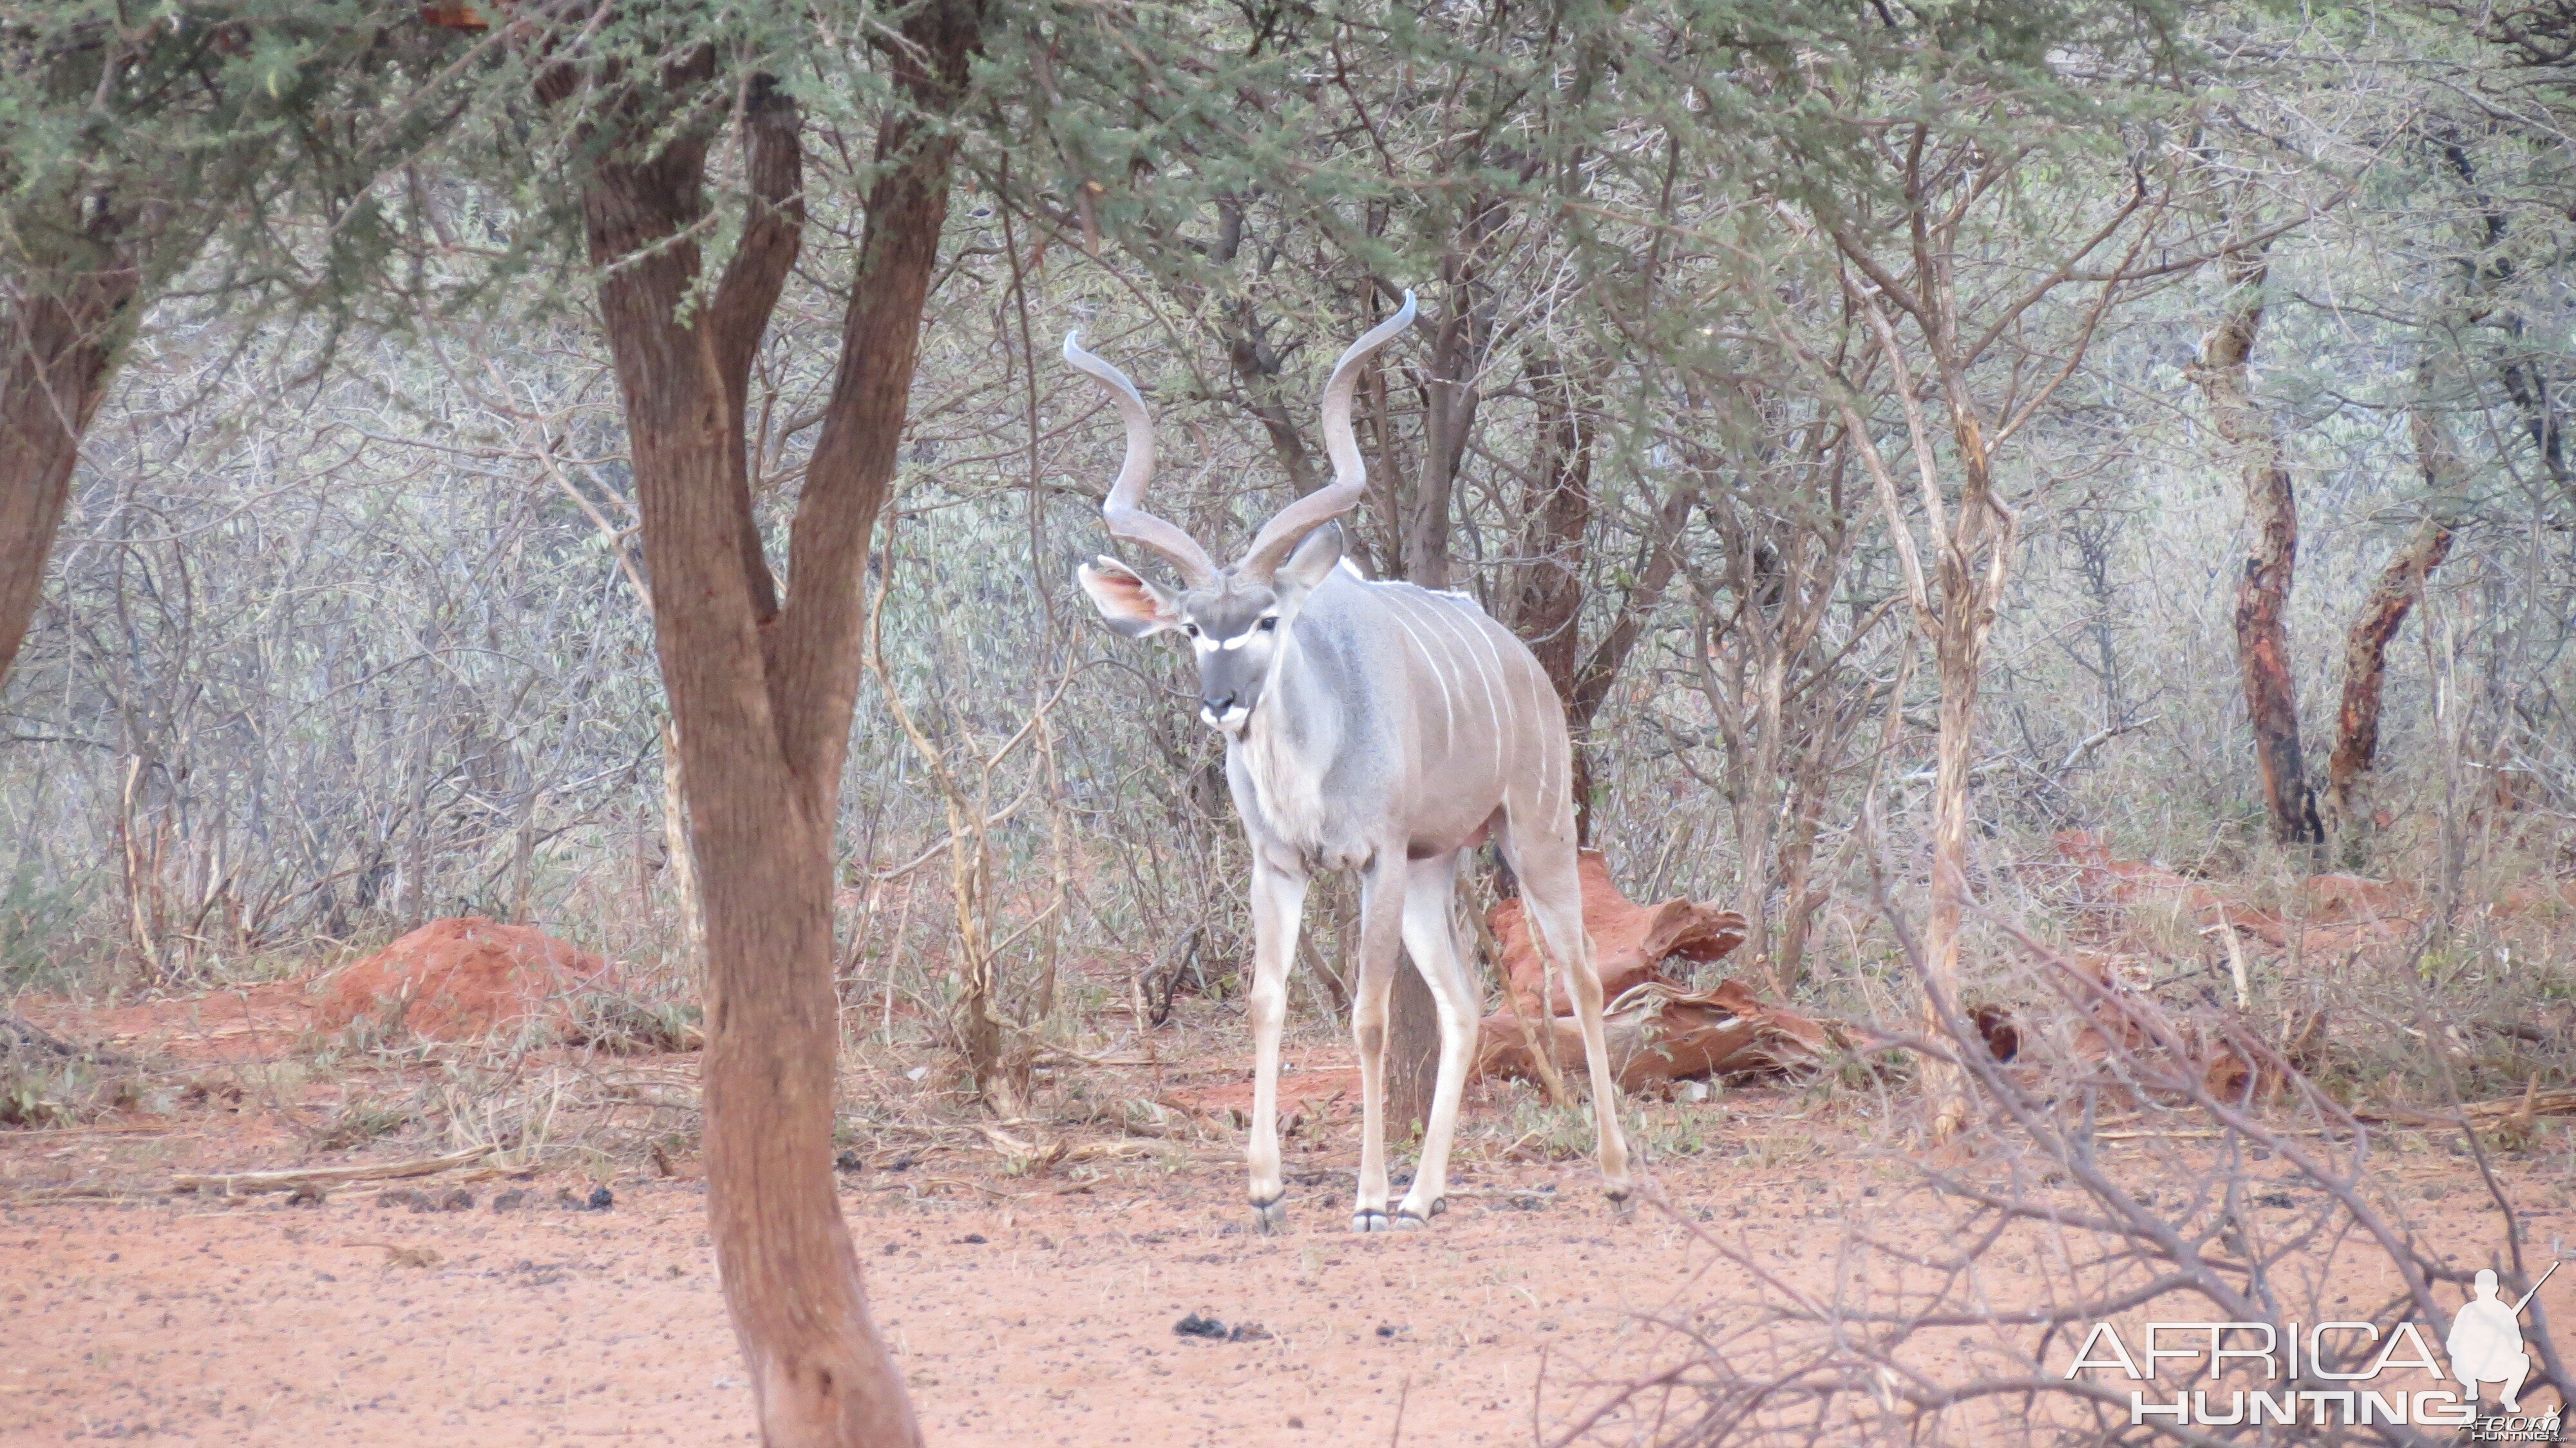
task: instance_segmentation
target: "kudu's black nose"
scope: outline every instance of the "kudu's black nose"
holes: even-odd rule
[[[1237,705],[1237,695],[1233,690],[1220,693],[1204,694],[1201,698],[1206,711],[1221,718]]]

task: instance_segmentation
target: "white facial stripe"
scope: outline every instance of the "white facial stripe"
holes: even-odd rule
[[[1257,620],[1253,626],[1234,636],[1220,640],[1209,635],[1203,630],[1191,639],[1193,648],[1201,652],[1213,652],[1219,650],[1238,650],[1245,647],[1266,630],[1260,626],[1264,623],[1275,623],[1276,615],[1266,615],[1261,619]]]

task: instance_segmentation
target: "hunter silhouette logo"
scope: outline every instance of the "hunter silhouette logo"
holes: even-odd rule
[[[2483,1269],[2476,1274],[2473,1297],[2457,1312],[2445,1342],[2455,1377],[2463,1386],[2472,1404],[2480,1397],[2483,1383],[2500,1383],[2501,1406],[2506,1413],[2520,1412],[2518,1394],[2530,1371],[2530,1358],[2523,1346],[2519,1316],[2559,1265],[2555,1262],[2538,1283],[2509,1307],[2498,1298],[2497,1273]]]
[[[2176,1425],[2317,1427],[2399,1425],[2469,1428],[2478,1442],[2556,1442],[2560,1432],[2560,1413],[2524,1417],[2519,1397],[2534,1368],[2520,1317],[2560,1265],[2554,1263],[2530,1290],[2511,1302],[2500,1298],[2497,1272],[2482,1269],[2443,1337],[2449,1368],[2435,1357],[2431,1336],[2441,1325],[2401,1320],[2386,1329],[2371,1321],[2287,1322],[2149,1322],[2131,1329],[2128,1341],[2112,1322],[2094,1322],[2065,1372],[2067,1378],[2109,1370],[2143,1385],[2130,1391],[2130,1427],[2161,1418]],[[2500,1411],[2482,1419],[2481,1389],[2491,1383],[2499,1386]],[[2177,1382],[2160,1369],[2171,1359],[2190,1363]],[[2416,1388],[2414,1384],[2428,1379],[2445,1386]]]

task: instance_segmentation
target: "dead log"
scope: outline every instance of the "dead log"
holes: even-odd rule
[[[1814,1069],[1839,1046],[1829,1026],[1788,1010],[1764,1005],[1747,985],[1731,978],[1708,992],[1693,992],[1662,982],[1646,982],[1623,993],[1605,1014],[1604,1027],[1612,1067],[1624,1092],[1679,1080],[1774,1075]],[[1480,1034],[1479,1075],[1538,1080],[1537,1063],[1523,1036],[1506,1014],[1486,1019]],[[1579,1022],[1571,1015],[1549,1017],[1538,1026],[1554,1065],[1561,1071],[1581,1069],[1585,1060]]]
[[[318,1168],[202,1174],[177,1174],[171,1180],[170,1191],[227,1196],[253,1194],[361,1181],[401,1179],[433,1175],[478,1164],[496,1149],[488,1146],[440,1156],[399,1162]]]

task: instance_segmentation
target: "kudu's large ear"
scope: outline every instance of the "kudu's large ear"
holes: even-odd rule
[[[1309,532],[1279,569],[1274,581],[1284,589],[1293,589],[1301,595],[1321,584],[1344,557],[1344,542],[1340,524],[1336,521],[1328,521]]]
[[[1078,568],[1078,582],[1113,631],[1132,639],[1179,627],[1181,621],[1177,598],[1118,561],[1104,556]]]

